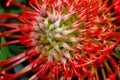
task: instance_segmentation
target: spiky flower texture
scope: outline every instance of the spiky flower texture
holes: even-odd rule
[[[120,41],[120,35],[119,31],[120,27],[119,23],[120,21],[120,0],[114,0],[111,4],[109,0],[28,0],[30,6],[28,7],[24,5],[15,2],[11,0],[8,0],[6,6],[13,4],[17,6],[25,9],[25,11],[20,14],[0,14],[0,19],[9,18],[16,18],[22,22],[20,23],[0,23],[0,26],[9,28],[8,31],[2,32],[0,35],[2,37],[7,37],[12,38],[12,41],[1,43],[0,46],[4,46],[9,45],[20,43],[21,45],[25,45],[28,48],[26,52],[21,53],[18,55],[4,61],[0,61],[0,66],[5,67],[0,73],[0,80],[10,80],[19,79],[23,75],[31,72],[35,73],[28,79],[31,80],[71,80],[75,79],[84,80],[84,79],[91,80],[120,80],[118,73],[120,69],[119,66],[120,56],[114,50],[118,45]],[[22,63],[26,61],[27,59],[29,62],[26,67],[25,67],[17,73],[9,73],[9,70]],[[14,34],[19,31],[19,34]]]

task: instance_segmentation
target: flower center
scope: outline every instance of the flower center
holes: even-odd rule
[[[64,5],[63,8],[62,7],[60,14],[57,9],[47,10],[50,12],[45,11],[45,7],[43,5],[41,8],[41,15],[36,17],[37,21],[35,22],[34,23],[34,30],[35,31],[31,32],[31,36],[33,40],[33,43],[36,47],[37,45],[37,51],[44,54],[44,55],[49,56],[55,56],[58,60],[63,55],[65,51],[70,51],[64,47],[69,46],[75,47],[75,44],[77,44],[77,42],[73,43],[70,39],[71,37],[75,37],[79,36],[78,28],[73,28],[71,27],[72,23],[75,23],[73,22],[77,21],[77,13],[73,14],[75,15],[70,16],[71,14],[71,13],[69,14],[68,10]],[[73,52],[69,52],[72,54],[73,54]]]

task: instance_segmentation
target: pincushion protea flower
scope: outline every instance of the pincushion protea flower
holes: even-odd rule
[[[6,37],[13,38],[12,41],[1,43],[0,46],[10,45],[18,43],[25,46],[29,49],[25,52],[21,53],[18,55],[4,61],[0,62],[0,66],[5,67],[0,73],[0,80],[13,80],[19,78],[23,75],[29,73],[31,70],[34,74],[28,79],[31,80],[71,80],[75,79],[84,80],[84,79],[91,80],[116,80],[120,79],[120,77],[118,76],[120,56],[114,50],[120,42],[119,24],[120,12],[119,8],[120,6],[120,0],[115,0],[111,5],[108,0],[29,0],[30,7],[17,3],[11,0],[8,0],[7,7],[10,3],[25,9],[25,11],[18,15],[16,14],[0,14],[0,19],[9,18],[16,18],[22,22],[20,23],[0,23],[0,26],[10,28],[9,30],[4,32],[0,34],[1,37]],[[9,70],[20,64],[28,59],[29,61],[28,65],[17,73],[9,73]],[[19,31],[19,35],[14,34]],[[119,47],[118,50],[119,53]]]

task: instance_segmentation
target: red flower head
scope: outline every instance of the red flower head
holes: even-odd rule
[[[28,0],[30,7],[17,3],[11,0],[8,0],[7,6],[13,4],[20,7],[25,9],[25,11],[18,15],[16,14],[0,14],[0,19],[9,18],[16,18],[22,22],[20,23],[0,23],[0,26],[6,27],[11,29],[0,34],[1,37],[6,37],[13,38],[12,41],[7,42],[0,44],[0,46],[10,45],[18,43],[25,45],[28,49],[27,51],[20,54],[7,60],[0,62],[0,66],[4,66],[4,69],[0,73],[0,78],[3,80],[13,80],[20,77],[25,74],[32,72],[35,74],[28,79],[31,80],[39,80],[37,79],[44,80],[73,80],[74,78],[82,80],[84,79],[97,80],[101,78],[104,80],[114,80],[118,79],[119,64],[120,56],[115,53],[114,48],[119,44],[120,40],[120,35],[119,31],[120,27],[119,25],[120,19],[119,9],[120,5],[120,1],[116,0],[110,4],[109,0]],[[17,73],[12,74],[8,71],[20,64],[28,59],[29,61],[28,65]],[[19,34],[15,35],[16,32],[19,32]]]

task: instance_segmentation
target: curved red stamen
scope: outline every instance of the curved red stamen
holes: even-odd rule
[[[0,44],[0,46],[10,45],[11,44],[15,44],[20,42],[20,40],[15,40],[13,41],[5,42]]]
[[[22,29],[14,29],[16,30],[12,30],[6,31],[0,34],[0,37],[7,35],[5,34],[14,33],[20,31]]]
[[[16,14],[12,14],[8,13],[10,14],[0,14],[0,19],[9,18],[18,18],[18,15]]]
[[[25,53],[22,53],[18,55],[7,60],[0,62],[0,66],[5,66],[13,62],[20,60],[20,59],[25,57]]]
[[[12,1],[13,0],[8,0],[6,6],[9,7]]]

